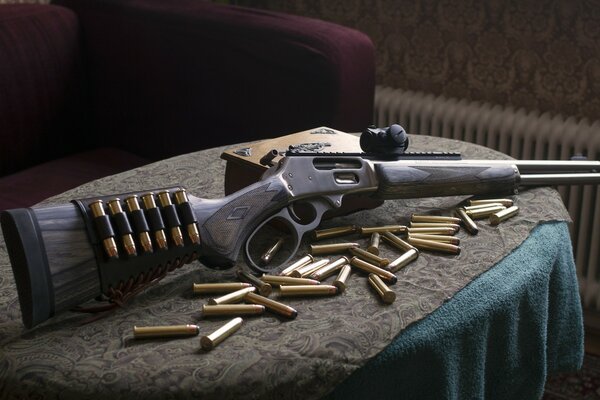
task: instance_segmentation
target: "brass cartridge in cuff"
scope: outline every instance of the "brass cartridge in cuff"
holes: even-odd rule
[[[272,259],[282,247],[285,241],[286,240],[282,237],[281,237],[277,239],[277,240],[272,246],[268,248],[266,252],[261,256],[260,260],[263,266],[264,265],[268,265]]]
[[[358,243],[352,243],[348,242],[346,243],[325,244],[321,245],[310,245],[310,251],[312,255],[322,255],[337,254],[345,252],[352,248],[360,247]]]
[[[213,283],[193,284],[193,293],[198,294],[221,293],[229,293],[237,291],[246,288],[253,286],[249,283],[241,282],[231,282],[229,283]]]
[[[396,298],[396,293],[389,288],[381,279],[378,275],[374,274],[369,274],[368,278],[369,284],[373,287],[380,297],[384,303],[389,304],[393,303]]]
[[[311,263],[314,262],[314,257],[310,254],[303,257],[292,264],[280,272],[281,277],[282,276],[289,276],[294,270]]]
[[[452,228],[439,227],[419,228],[415,228],[409,227],[407,231],[409,235],[413,233],[429,234],[442,235],[453,235],[457,232]]]
[[[200,342],[202,349],[206,351],[211,350],[220,343],[240,328],[242,324],[242,318],[236,317],[209,335],[200,337]]]
[[[379,232],[375,232],[371,234],[369,246],[368,245],[367,250],[368,252],[378,256],[379,254],[380,237],[380,233]]]
[[[272,286],[268,283],[261,280],[255,276],[243,270],[239,269],[236,273],[239,280],[250,284],[254,286],[257,290],[259,294],[266,297],[270,295],[272,291]]]
[[[147,223],[139,205],[138,199],[138,195],[133,195],[128,197],[124,199],[127,210],[133,219],[135,230],[138,234],[139,241],[144,251],[149,253],[153,251],[152,241],[151,240],[148,231]]]
[[[516,206],[512,206],[504,210],[499,211],[489,216],[489,220],[491,225],[497,225],[501,222],[514,216],[518,214],[519,210],[520,209]]]
[[[332,275],[341,269],[345,265],[349,263],[349,257],[343,256],[338,259],[325,265],[317,270],[311,273],[309,277],[318,281],[322,280]]]
[[[170,228],[171,237],[175,245],[180,247],[184,245],[183,236],[180,227],[176,225],[172,225]],[[157,196],[160,204],[163,209],[172,206],[170,195],[168,191],[162,191],[158,193],[157,192]]]
[[[416,247],[421,250],[427,250],[436,251],[453,254],[460,254],[461,249],[458,246],[446,243],[439,242],[421,239],[414,238],[411,236],[408,237],[408,242]]]
[[[380,267],[384,267],[390,263],[390,260],[386,258],[383,258],[369,252],[359,248],[350,249],[350,253],[356,257],[369,262],[376,265]]]
[[[304,278],[309,277],[312,273],[323,267],[329,263],[330,259],[322,259],[306,265],[295,270],[290,273],[289,277]]]
[[[176,203],[180,207],[186,207],[188,217],[189,221],[185,221],[186,225],[186,229],[189,237],[192,243],[197,244],[201,244],[201,239],[196,221],[190,206],[189,205],[189,199],[185,189],[180,189],[174,192],[175,205]]]
[[[479,208],[475,210],[466,210],[467,215],[473,219],[478,219],[487,218],[491,215],[506,208],[503,206],[493,206],[491,207],[483,208]]]
[[[244,298],[247,293],[253,292],[257,289],[253,286],[241,289],[234,292],[229,293],[223,296],[216,298],[212,298],[208,300],[208,305],[215,305],[230,304],[240,302]]]
[[[298,278],[286,276],[280,276],[264,274],[260,279],[263,281],[272,285],[284,286],[291,285],[319,285],[320,283],[318,280],[305,278]]]
[[[397,277],[392,273],[357,257],[353,257],[350,261],[351,265],[363,271],[368,273],[372,273],[377,275],[383,279],[393,284],[397,282]]]
[[[362,235],[369,235],[375,232],[377,232],[381,234],[385,232],[398,233],[403,233],[407,231],[407,227],[403,225],[384,225],[386,226],[372,227],[363,227],[359,228],[359,233]]]
[[[133,335],[135,339],[150,338],[172,337],[185,336],[194,336],[199,334],[199,326],[189,324],[187,325],[159,326],[151,326],[143,327],[133,326]]]
[[[279,294],[283,297],[294,296],[323,296],[334,295],[338,293],[337,287],[332,285],[299,285],[295,286],[281,286]]]
[[[246,304],[233,304],[211,305],[206,305],[206,304],[202,306],[202,316],[212,316],[235,315],[259,315],[264,313],[265,309],[264,305]]]
[[[399,257],[386,266],[386,269],[393,273],[397,272],[399,270],[418,258],[420,252],[416,248],[412,248],[407,251]]]
[[[129,232],[133,232],[132,231],[126,216],[121,206],[119,197],[106,202],[112,216],[116,218],[121,218],[121,223],[125,222],[124,223],[128,229]],[[130,233],[126,232],[121,232],[121,239],[126,253],[131,256],[136,255],[137,251],[135,243],[133,237]],[[122,224],[120,227],[117,223],[117,228],[124,228]]]
[[[464,226],[467,231],[473,235],[476,235],[478,232],[478,228],[475,222],[467,215],[466,211],[462,208],[459,208],[455,210],[456,215],[458,215],[462,221]]]
[[[498,198],[496,199],[473,199],[469,200],[469,202],[470,206],[474,206],[479,205],[494,203],[499,203],[506,207],[510,207],[513,206],[513,200],[511,199],[502,198]]]
[[[344,226],[324,229],[318,230],[313,231],[312,236],[313,240],[320,240],[338,237],[355,233],[358,229],[354,224],[349,226]]]
[[[381,236],[383,240],[391,245],[396,248],[404,252],[405,252],[411,249],[416,249],[416,248],[400,238],[390,232],[384,232]]]
[[[460,244],[460,240],[458,237],[445,235],[423,234],[417,233],[411,233],[409,236],[416,239],[421,239],[435,241],[445,243],[449,243],[454,245],[458,245]]]
[[[106,254],[109,258],[115,258],[119,256],[118,251],[116,243],[114,239],[114,232],[110,233],[107,232],[102,239],[102,243],[104,250]],[[100,223],[100,219],[103,219],[109,224],[104,208],[102,200],[97,200],[89,204],[93,217],[99,221]],[[111,231],[112,229],[110,226],[109,228]]]
[[[335,280],[334,279],[333,285],[337,287],[340,293],[344,292],[347,286],[346,287],[346,282],[351,273],[351,267],[349,264],[345,264],[341,269],[338,275]]]
[[[299,313],[295,309],[289,306],[263,296],[258,295],[254,293],[249,293],[245,296],[244,300],[248,302],[265,306],[266,309],[280,315],[291,319],[295,319]]]
[[[153,192],[148,193],[141,196],[143,207],[150,213],[154,212],[158,214],[156,215],[160,217],[160,213],[157,208],[155,201]],[[163,250],[168,247],[167,243],[167,239],[163,229],[156,228],[153,233],[157,245],[159,249]],[[149,221],[152,222],[152,220]]]
[[[435,222],[440,223],[446,223],[457,224],[461,221],[455,217],[445,216],[423,215],[417,215],[413,214],[411,217],[411,222],[418,222],[431,223]]]

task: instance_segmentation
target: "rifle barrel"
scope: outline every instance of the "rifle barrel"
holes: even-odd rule
[[[557,173],[553,174],[522,174],[520,177],[520,185],[528,186],[531,185],[563,185],[586,184],[600,184],[600,173]]]

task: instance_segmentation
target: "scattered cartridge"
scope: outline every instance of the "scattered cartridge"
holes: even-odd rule
[[[381,234],[385,232],[398,233],[403,233],[407,231],[407,227],[403,225],[385,225],[387,226],[371,227],[361,227],[358,232],[362,235],[370,235],[376,232]]]
[[[420,252],[416,248],[412,248],[407,251],[399,257],[386,266],[386,269],[393,273],[395,273],[399,270],[418,258]]]
[[[242,324],[242,318],[236,317],[209,335],[200,337],[200,342],[202,349],[206,351],[211,350],[220,343],[240,328]]]
[[[303,257],[292,264],[280,272],[281,277],[282,276],[288,276],[292,273],[291,272],[299,268],[314,262],[314,257],[310,254]]]
[[[213,283],[193,284],[193,293],[198,294],[226,293],[234,292],[242,289],[247,288],[253,286],[249,283],[237,282],[232,282],[228,283]]]
[[[499,203],[487,203],[489,204],[485,204],[470,206],[464,206],[465,211],[471,211],[479,209],[494,207],[505,207],[503,204]]]
[[[291,285],[319,285],[320,283],[318,280],[305,278],[298,278],[286,276],[280,276],[264,274],[260,279],[263,281],[268,283],[272,285],[284,286]]]
[[[386,242],[397,249],[398,249],[403,252],[405,252],[411,249],[416,249],[415,247],[390,232],[383,232],[381,238]]]
[[[206,304],[202,306],[202,316],[212,316],[235,315],[259,315],[264,313],[265,309],[264,305],[248,304],[234,304],[212,305],[206,305]]]
[[[239,280],[243,282],[249,283],[254,286],[255,286],[259,294],[263,296],[269,296],[272,291],[272,286],[268,283],[263,281],[251,274],[239,269],[236,273]]]
[[[456,224],[461,223],[459,219],[455,217],[445,216],[423,215],[417,215],[413,214],[411,217],[411,222],[435,223],[447,223]]]
[[[375,232],[371,234],[369,246],[367,247],[367,251],[375,255],[379,255],[380,236],[380,232]]]
[[[473,199],[469,200],[470,207],[471,206],[494,203],[499,203],[506,207],[510,207],[513,206],[513,200],[509,199],[504,199],[500,198],[498,199]]]
[[[258,295],[254,293],[249,293],[245,296],[244,300],[251,303],[255,304],[262,305],[268,310],[277,314],[283,316],[287,318],[294,319],[297,317],[298,313],[295,309],[289,306],[263,296]]]
[[[351,265],[363,271],[368,273],[372,273],[377,275],[383,279],[394,285],[397,281],[397,277],[392,273],[357,257],[353,257],[350,261]]]
[[[334,295],[338,293],[337,287],[332,285],[301,285],[297,286],[281,286],[279,294],[283,297],[296,296],[325,296]]]
[[[357,232],[358,228],[354,225],[344,226],[325,229],[317,230],[313,231],[312,236],[313,240],[320,240],[334,238],[352,234]]]
[[[324,244],[322,245],[310,245],[310,251],[312,255],[322,255],[337,254],[345,252],[352,248],[360,247],[358,243],[345,242],[347,243]]]
[[[422,234],[418,233],[412,233],[408,236],[410,237],[418,239],[422,239],[440,242],[445,243],[449,243],[454,245],[458,245],[460,244],[460,240],[458,237],[445,235]]]
[[[338,275],[334,281],[333,286],[337,287],[340,293],[344,292],[347,286],[346,287],[346,282],[351,273],[351,267],[349,264],[345,264],[341,269]]]
[[[314,272],[328,264],[330,260],[328,259],[322,259],[306,265],[291,272],[289,276],[299,278],[306,278],[310,276]]]
[[[434,241],[412,238],[414,237],[408,236],[408,242],[420,250],[426,250],[442,252],[456,255],[461,253],[459,252],[461,251],[460,247],[451,244]]]
[[[245,296],[248,293],[256,291],[256,288],[253,286],[241,289],[234,292],[229,293],[223,296],[216,298],[212,298],[208,300],[208,305],[213,305],[230,304],[240,302]]]
[[[361,259],[367,261],[380,267],[383,267],[389,264],[389,259],[380,257],[362,249],[358,248],[354,248],[349,250],[352,255]]]
[[[407,229],[407,231],[409,235],[415,233],[427,234],[440,235],[453,235],[457,232],[452,228],[442,227],[416,228],[412,228],[412,227]]]
[[[133,335],[135,339],[152,338],[174,337],[189,336],[195,336],[199,334],[199,326],[189,324],[187,325],[159,326],[149,326],[143,327],[133,326]]]
[[[338,259],[332,262],[327,264],[321,268],[320,268],[311,274],[310,277],[315,280],[320,281],[334,274],[338,271],[345,265],[349,263],[348,257],[343,256]]]
[[[466,211],[462,208],[459,208],[455,210],[455,211],[462,221],[464,226],[467,231],[473,235],[476,235],[478,232],[478,228],[475,222],[467,215]]]
[[[450,228],[454,230],[456,232],[458,232],[460,228],[460,224],[442,223],[435,223],[411,222],[409,228]]]
[[[396,293],[389,288],[381,279],[378,275],[374,274],[369,274],[368,281],[371,286],[378,294],[384,303],[389,304],[393,303],[396,298]]]
[[[504,210],[499,211],[489,216],[489,220],[492,226],[493,225],[498,225],[499,223],[504,221],[518,214],[519,210],[520,209],[516,206],[512,206]]]
[[[119,255],[116,243],[114,239],[115,234],[109,219],[105,212],[102,200],[97,200],[89,204],[94,220],[97,232],[102,242],[103,247],[106,254],[109,258],[117,258]]]
[[[119,197],[107,202],[108,208],[112,217],[115,222],[117,230],[121,236],[122,243],[126,253],[130,256],[137,255],[137,249],[132,235],[133,231],[128,219],[121,206]]]
[[[277,239],[277,240],[272,246],[268,248],[266,252],[261,256],[260,260],[262,265],[268,265],[273,258],[281,248],[286,240],[282,237],[281,237]]]
[[[505,209],[505,207],[503,206],[490,206],[492,207],[481,208],[474,210],[466,210],[465,212],[473,219],[480,219],[487,218],[491,215],[497,212]]]

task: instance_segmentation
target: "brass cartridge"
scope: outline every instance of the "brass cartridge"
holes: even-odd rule
[[[249,283],[254,286],[255,286],[259,293],[263,296],[269,296],[272,291],[272,286],[268,283],[264,282],[258,278],[251,274],[239,269],[236,273],[239,280],[243,282]]]
[[[491,225],[497,225],[501,222],[514,216],[518,214],[519,210],[520,209],[516,206],[512,206],[504,210],[502,210],[491,215],[490,214],[489,220]]]
[[[176,246],[183,246],[184,244],[183,236],[181,230],[179,226],[171,226],[170,231],[172,239]],[[162,191],[158,193],[157,192],[157,196],[160,204],[162,208],[168,207],[172,205],[171,199],[168,191]]]
[[[130,233],[124,233],[121,237],[122,243],[123,241],[123,246],[127,254],[131,256],[137,254],[136,246],[133,237]],[[127,220],[127,218],[122,209],[119,197],[111,200],[110,199],[107,203],[109,210],[112,216],[116,217],[117,215],[124,214],[121,216]]]
[[[471,206],[494,203],[499,203],[506,207],[510,207],[513,206],[513,200],[504,198],[501,198],[497,199],[475,199],[469,200],[470,207]]]
[[[157,208],[154,198],[154,193],[150,192],[141,196],[142,202],[145,210],[152,210]],[[154,237],[157,245],[161,250],[167,248],[167,241],[166,236],[163,229],[158,229],[154,231]]]
[[[459,219],[455,217],[445,216],[423,215],[417,215],[413,214],[411,217],[411,222],[423,222],[428,223],[426,222],[432,223],[436,222],[441,223],[447,223],[456,224],[461,223]]]
[[[206,351],[211,350],[220,343],[240,328],[242,324],[242,318],[236,317],[209,335],[200,337],[200,342],[202,349]]]
[[[303,257],[292,264],[283,270],[280,274],[282,276],[288,276],[294,270],[311,263],[315,261],[314,260],[313,256],[309,254]]]
[[[381,279],[378,275],[374,274],[369,274],[368,278],[369,284],[373,287],[380,297],[384,303],[389,304],[393,303],[396,298],[396,293],[389,288]]]
[[[271,299],[258,295],[254,293],[249,293],[245,296],[244,300],[248,302],[265,306],[266,309],[275,313],[291,319],[295,319],[299,313],[295,309],[291,307]]]
[[[383,240],[391,245],[396,248],[404,252],[405,252],[411,249],[416,249],[416,248],[400,238],[390,232],[384,232],[381,236]]]
[[[246,294],[250,292],[253,292],[257,289],[253,286],[245,288],[227,294],[221,297],[208,299],[208,305],[215,305],[230,304],[240,302],[244,298]]]
[[[152,242],[149,235],[147,226],[145,226],[144,229],[136,229],[138,232],[138,237],[141,244],[145,252],[152,252],[153,250]],[[128,211],[132,216],[136,213],[141,213],[137,195],[133,195],[128,197],[124,200]],[[145,220],[142,224],[146,225]],[[136,220],[134,217],[134,223]]]
[[[453,235],[457,232],[452,228],[439,227],[421,228],[412,228],[412,227],[407,229],[407,231],[409,235],[415,233],[427,234],[442,235]]]
[[[324,266],[313,272],[309,277],[318,281],[322,280],[332,275],[341,269],[345,265],[349,263],[348,257],[343,256],[338,259]]]
[[[466,211],[462,208],[457,208],[455,211],[456,213],[460,218],[463,222],[464,227],[473,235],[476,235],[478,232],[478,228],[475,222],[467,215]]]
[[[115,258],[119,256],[118,251],[116,243],[113,236],[109,236],[102,239],[102,244],[106,254],[110,258]],[[105,213],[102,200],[97,200],[89,204],[92,214],[95,219],[106,218],[106,213]]]
[[[470,206],[464,206],[465,211],[477,210],[478,209],[493,207],[501,206],[504,207],[504,205],[500,203],[489,203],[485,204],[482,204]]]
[[[280,286],[280,296],[284,297],[295,296],[324,296],[333,295],[337,294],[338,290],[336,286],[330,285],[300,285],[296,286]]]
[[[193,293],[197,294],[220,293],[229,293],[253,286],[249,283],[235,282],[231,282],[229,283],[215,283],[193,284]]]
[[[493,206],[485,208],[481,208],[474,210],[465,210],[468,216],[469,216],[473,219],[479,219],[486,218],[495,213],[503,210],[506,208],[503,206]]]
[[[385,232],[398,233],[402,233],[406,232],[407,227],[403,225],[386,225],[388,226],[370,227],[363,227],[359,228],[359,233],[362,235],[369,235],[375,232],[377,232],[381,234]]]
[[[410,237],[418,239],[422,239],[440,242],[445,243],[449,243],[455,245],[459,245],[460,243],[460,239],[454,236],[442,235],[423,234],[417,233],[412,233],[408,235]]]
[[[235,315],[256,315],[263,314],[265,310],[265,307],[261,305],[249,304],[235,304],[213,305],[206,305],[206,304],[202,306],[202,316],[212,316]]]
[[[306,265],[291,272],[289,276],[299,278],[306,278],[310,276],[314,272],[328,264],[330,260],[328,259],[322,259]]]
[[[189,214],[188,218],[191,220],[186,225],[186,229],[189,237],[192,243],[197,244],[201,244],[201,238],[199,232],[198,227],[190,207],[186,209],[189,210]],[[181,189],[174,192],[175,203],[179,206],[189,205],[189,199],[185,189]]]
[[[285,240],[283,237],[281,237],[269,248],[268,248],[266,252],[261,256],[260,260],[262,264],[263,265],[267,265],[281,248]]]
[[[389,259],[380,257],[364,250],[359,248],[354,248],[349,250],[353,256],[354,256],[369,262],[376,265],[380,267],[384,267],[390,263]]]
[[[338,237],[355,233],[358,229],[354,224],[349,226],[344,226],[325,229],[317,230],[313,231],[312,236],[313,240],[320,240]]]
[[[449,228],[454,229],[455,233],[459,231],[461,225],[457,224],[445,223],[429,223],[417,222],[415,223],[411,222],[409,228]]]
[[[368,245],[367,250],[367,251],[375,255],[379,255],[380,234],[379,232],[375,232],[371,234],[369,247]]]
[[[363,271],[368,273],[372,273],[377,275],[383,279],[393,284],[397,282],[397,277],[392,273],[357,257],[353,257],[350,261],[351,265]]]
[[[199,326],[189,324],[187,325],[159,326],[149,326],[143,327],[133,326],[133,335],[135,339],[150,338],[172,337],[187,336],[194,336],[199,334]]]
[[[342,253],[347,251],[352,248],[359,247],[359,243],[352,243],[348,242],[346,243],[341,243],[318,245],[310,245],[310,251],[312,255],[324,255]]]
[[[345,264],[341,269],[338,275],[333,283],[334,286],[337,287],[340,293],[344,292],[346,288],[346,282],[351,273],[351,267],[349,264]]]
[[[321,283],[317,280],[304,278],[297,278],[285,276],[280,276],[264,274],[260,279],[263,281],[268,283],[272,285],[284,286],[289,285],[318,285]]]
[[[397,272],[399,270],[413,261],[418,258],[419,252],[416,248],[412,248],[407,251],[399,257],[391,262],[386,268],[388,270],[393,273]]]
[[[427,250],[436,251],[453,254],[460,254],[461,249],[458,246],[446,243],[421,239],[414,238],[410,236],[408,238],[409,243],[421,250]]]

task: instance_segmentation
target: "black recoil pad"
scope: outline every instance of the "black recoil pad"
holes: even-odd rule
[[[107,239],[107,238],[116,236],[114,231],[108,215],[102,215],[94,218],[95,228],[96,226],[96,231],[101,240]]]
[[[173,203],[162,208],[162,211],[166,220],[167,225],[169,228],[178,227],[182,224],[181,223],[177,214],[175,206],[174,207]]]
[[[158,208],[152,208],[145,211],[148,218],[148,222],[152,231],[157,231],[165,229],[165,225],[161,214]]]
[[[141,209],[139,210],[135,210],[130,213],[131,219],[131,221],[136,232],[139,233],[146,232],[150,231],[146,218],[142,210]]]
[[[120,235],[124,235],[131,234],[133,231],[130,224],[126,214],[122,212],[113,215],[113,219],[115,223],[117,231]]]
[[[177,209],[178,213],[182,220],[184,225],[188,225],[197,222],[197,220],[191,206],[188,202],[186,202],[178,205],[177,204]]]

